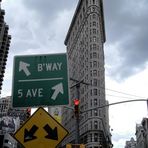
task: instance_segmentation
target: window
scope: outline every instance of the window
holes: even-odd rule
[[[93,14],[92,18],[93,16],[93,19],[96,19],[96,14]]]
[[[90,142],[92,142],[92,134],[90,134]]]
[[[95,11],[95,7],[92,7],[92,11]]]
[[[86,0],[86,8],[88,5],[88,0]]]
[[[90,42],[92,42],[92,38],[90,36]],[[91,35],[91,32],[90,33]]]
[[[93,29],[93,34],[96,34],[96,29]]]
[[[96,94],[97,96],[97,89],[95,89],[93,91],[95,96]]]
[[[93,4],[95,4],[95,0],[93,0]]]
[[[96,44],[93,44],[93,50],[96,50]]]
[[[92,50],[92,45],[90,45],[90,50]]]
[[[90,76],[92,76],[92,71],[90,71]]]
[[[93,61],[93,67],[97,67],[97,62],[95,61]]]
[[[98,112],[97,109],[94,109],[94,116],[98,116]]]
[[[97,70],[93,70],[93,76],[97,76]]]
[[[97,79],[93,79],[93,86],[97,86]]]
[[[4,143],[8,143],[10,141],[6,139],[5,141],[4,139]]]
[[[92,97],[92,90],[90,90],[90,94]]]
[[[90,126],[92,130],[92,121],[90,121]]]
[[[97,99],[94,99],[94,106],[97,106]]]
[[[93,52],[93,58],[97,58],[97,53],[95,52]]]
[[[92,59],[92,53],[90,53],[90,59]]]
[[[99,112],[99,116],[102,116],[101,111],[100,109]]]
[[[94,133],[94,142],[98,142],[98,133]]]
[[[94,121],[94,128],[97,129],[98,129],[98,121]]]
[[[92,117],[92,109],[90,112],[90,116]]]
[[[90,23],[90,28],[91,26],[91,21]]]
[[[93,25],[94,26],[96,26],[96,22],[94,20]]]
[[[88,135],[84,136],[84,144],[87,143],[87,136]]]
[[[94,35],[93,40],[93,42],[96,42],[96,37]]]
[[[92,68],[92,62],[90,62],[90,68]]]
[[[85,13],[85,8],[83,6],[83,13]]]

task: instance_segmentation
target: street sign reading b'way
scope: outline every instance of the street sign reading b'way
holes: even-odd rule
[[[17,56],[15,56],[14,61],[13,80],[12,93],[13,103],[13,107],[29,107],[40,106],[61,105],[65,105],[69,104],[69,100],[68,79],[67,57],[65,53],[61,54],[55,54],[39,55]]]

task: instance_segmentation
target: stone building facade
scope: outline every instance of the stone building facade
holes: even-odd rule
[[[63,111],[63,125],[70,131],[70,135],[66,138],[62,145],[64,145],[67,143],[76,143],[77,127],[79,127],[79,142],[85,144],[87,148],[107,148],[112,146],[110,138],[109,126],[108,107],[98,108],[109,103],[105,100],[105,79],[104,56],[104,44],[106,39],[105,34],[104,20],[103,5],[103,0],[79,0],[77,7],[75,12],[69,29],[65,40],[65,44],[67,48],[68,61],[69,65],[70,86],[72,86],[79,82],[80,85],[76,87],[72,87],[70,90],[71,97],[70,98],[70,106],[74,106],[73,100],[79,96],[80,103],[79,108],[80,108],[79,125],[77,126],[76,118],[73,111],[65,108]]]
[[[7,59],[8,55],[9,49],[11,38],[10,34],[9,36],[8,34],[9,26],[5,23],[4,18],[5,12],[2,8],[1,10],[1,0],[0,3],[0,93],[1,95],[2,84],[5,71]]]

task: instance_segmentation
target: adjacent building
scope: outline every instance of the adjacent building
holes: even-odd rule
[[[1,4],[0,5],[0,93],[1,95],[2,84],[5,71],[7,58],[8,56],[9,49],[11,37],[12,36],[8,35],[9,26],[5,23],[4,18],[5,12],[2,8],[1,10]],[[1,0],[0,2],[1,3]]]
[[[125,148],[136,148],[137,143],[134,139],[133,137],[128,141],[126,141],[126,143]]]
[[[136,127],[136,133],[137,147],[135,148],[148,148],[148,118],[143,118],[142,122],[140,123],[142,124],[137,124]]]
[[[12,99],[9,95],[8,97],[4,97],[0,99],[0,147],[4,147],[11,148],[13,147],[16,148],[17,143],[14,139],[10,134],[12,134],[19,128],[21,124],[23,124],[26,119],[30,116],[30,109],[16,109],[12,108],[11,103],[12,105]]]
[[[70,134],[61,145],[63,146],[68,143],[77,143],[77,127],[79,127],[79,143],[85,144],[87,148],[105,148],[112,147],[110,137],[109,124],[108,109],[107,107],[99,108],[100,107],[108,104],[105,98],[105,83],[104,52],[104,44],[106,39],[105,34],[104,18],[103,7],[103,0],[79,0],[78,4],[71,23],[65,40],[65,44],[67,48],[67,52],[68,58],[69,68],[70,86],[73,86],[70,90],[71,97],[70,98],[70,105],[74,106],[73,100],[77,98],[81,101],[79,106],[80,110],[79,122],[78,126],[76,120],[73,110],[63,108],[63,124],[70,132]],[[74,86],[77,82],[76,88]]]
[[[9,108],[10,110],[11,104],[11,99],[8,95],[8,97],[4,97],[0,99],[0,117],[7,116],[8,112]]]

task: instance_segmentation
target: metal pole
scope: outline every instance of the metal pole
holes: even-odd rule
[[[79,144],[80,143],[79,136],[79,112],[76,116],[75,114],[76,120],[76,131],[77,129],[76,134],[76,144]],[[80,83],[76,85],[76,96],[79,101],[80,93],[79,91],[80,87]]]

